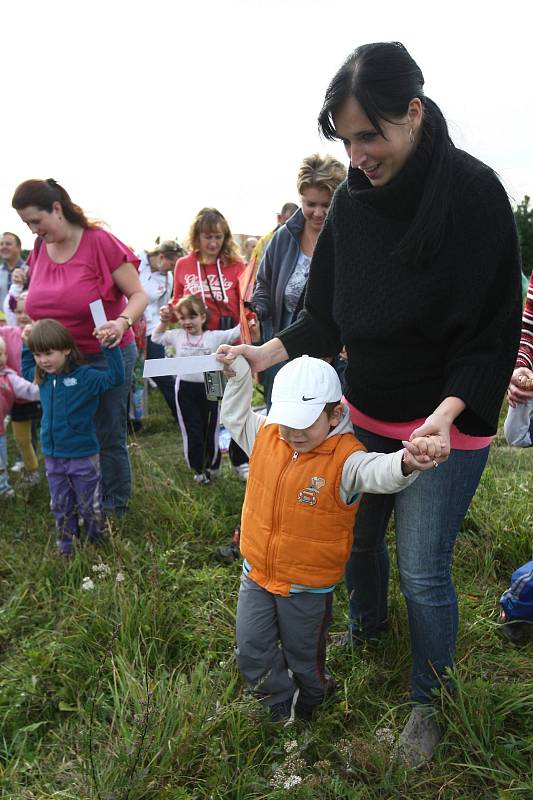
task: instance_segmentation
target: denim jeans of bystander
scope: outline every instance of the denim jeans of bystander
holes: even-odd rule
[[[456,537],[479,483],[489,452],[487,447],[479,450],[453,450],[447,462],[430,471],[423,472],[411,486],[396,495],[364,495],[356,521],[352,553],[346,567],[346,582],[349,595],[352,633],[355,639],[367,640],[379,637],[387,626],[389,563],[385,536],[389,519],[394,510],[397,558],[400,577],[400,587],[407,604],[412,659],[411,696],[415,704],[431,703],[434,689],[438,687],[445,672],[453,663],[458,623],[457,599],[451,576],[452,557]],[[354,432],[370,451],[392,452],[401,448],[401,442],[382,437],[356,427]]]
[[[10,492],[11,488],[9,482],[7,470],[7,442],[5,434],[0,434],[0,496]]]
[[[131,467],[127,445],[127,429],[128,401],[137,349],[133,342],[120,349],[124,359],[125,383],[102,394],[95,419],[96,428],[100,447],[100,462],[102,477],[103,501],[104,513],[120,516],[125,513],[132,491]],[[99,369],[107,369],[107,363],[103,353],[85,355],[87,363]]]

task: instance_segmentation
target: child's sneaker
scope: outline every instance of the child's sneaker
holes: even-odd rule
[[[234,530],[231,543],[227,546],[222,546],[217,548],[214,553],[214,556],[216,560],[223,564],[230,564],[240,557],[239,545],[240,541],[240,525],[237,525]]]
[[[40,474],[38,469],[36,470],[28,471],[22,476],[20,480],[20,484],[25,485],[34,485],[40,482]]]
[[[232,466],[233,472],[238,476],[239,480],[245,482],[248,480],[249,470],[249,466],[248,462],[245,463],[238,466]]]
[[[206,485],[210,483],[210,480],[208,476],[204,473],[198,473],[194,474],[193,478],[195,482],[201,485]]]
[[[276,703],[268,707],[271,720],[276,723],[284,723],[286,724],[293,721],[293,697],[292,697],[284,701]]]
[[[21,460],[17,460],[13,465],[10,470],[12,472],[16,473],[22,471],[24,468],[24,462]]]
[[[0,498],[9,499],[11,499],[15,497],[15,491],[10,487],[0,494]]]

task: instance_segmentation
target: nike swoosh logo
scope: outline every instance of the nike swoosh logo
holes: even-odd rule
[[[302,401],[308,401],[316,399],[316,397],[308,397],[302,396]]]

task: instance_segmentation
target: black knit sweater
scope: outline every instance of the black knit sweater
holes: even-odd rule
[[[291,358],[306,353],[320,357],[336,355],[344,344],[347,350],[346,397],[363,413],[385,421],[406,421],[428,416],[446,396],[459,396],[468,406],[455,422],[463,433],[481,436],[495,434],[502,400],[512,372],[518,347],[520,326],[520,257],[513,215],[506,193],[492,170],[463,151],[451,147],[452,184],[449,216],[443,245],[429,263],[407,263],[394,252],[413,219],[433,164],[433,146],[428,135],[421,142],[400,173],[384,187],[373,188],[361,171],[350,169],[347,180],[338,188],[313,256],[303,312],[297,322],[279,335]]]

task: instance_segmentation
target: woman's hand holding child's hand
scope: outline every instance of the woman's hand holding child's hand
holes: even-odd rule
[[[533,371],[525,367],[520,367],[514,370],[507,392],[508,402],[511,407],[526,403],[533,398]]]
[[[402,469],[406,475],[416,470],[428,470],[434,468],[447,459],[446,445],[439,434],[434,435],[419,436],[410,441],[401,441],[405,449],[402,464]]]
[[[119,344],[128,327],[127,319],[119,318],[115,320],[109,320],[104,324],[93,330],[93,334],[99,341],[102,346],[113,348]]]

